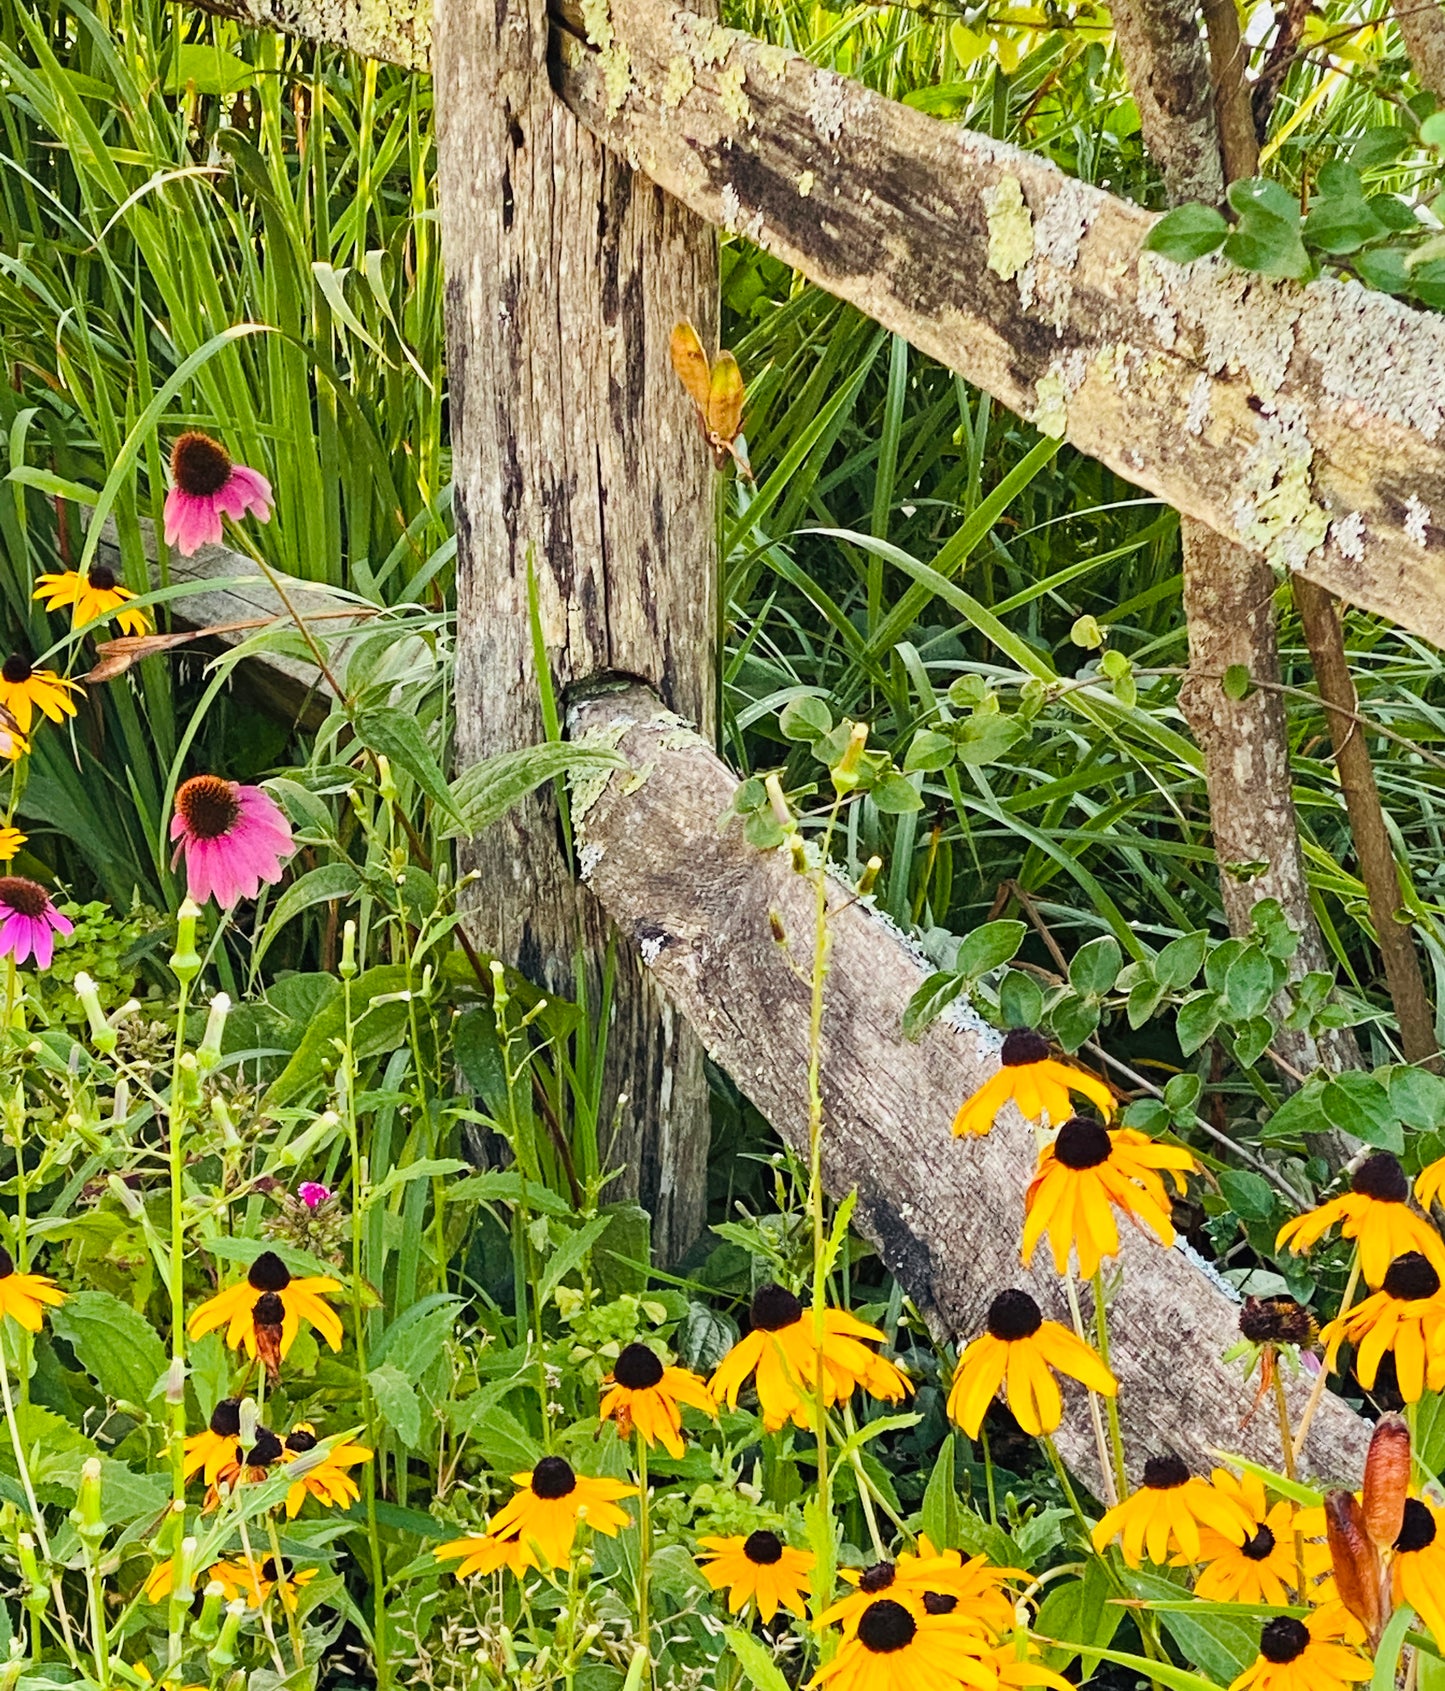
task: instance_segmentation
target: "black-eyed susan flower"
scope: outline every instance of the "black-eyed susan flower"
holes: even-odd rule
[[[39,1333],[43,1324],[45,1307],[62,1305],[67,1295],[51,1279],[43,1275],[17,1271],[12,1256],[0,1245],[0,1318],[9,1316],[30,1333]]]
[[[629,1523],[628,1513],[617,1506],[617,1499],[637,1495],[637,1487],[616,1480],[579,1475],[565,1459],[551,1454],[541,1459],[533,1471],[512,1476],[519,1489],[494,1517],[487,1535],[499,1539],[518,1539],[529,1555],[537,1551],[549,1567],[561,1567],[568,1561],[579,1522],[610,1538]]]
[[[1295,1545],[1296,1513],[1295,1506],[1283,1498],[1270,1507],[1263,1483],[1251,1473],[1239,1478],[1225,1468],[1215,1468],[1209,1481],[1222,1497],[1234,1497],[1248,1513],[1253,1531],[1242,1544],[1206,1525],[1200,1528],[1200,1559],[1205,1565],[1195,1585],[1195,1595],[1203,1600],[1285,1607],[1300,1577]],[[1317,1545],[1316,1569],[1328,1563],[1328,1552]],[[1175,1557],[1175,1565],[1188,1565],[1184,1557]]]
[[[371,1461],[374,1453],[367,1447],[344,1440],[322,1453],[312,1464],[298,1463],[299,1473],[285,1496],[287,1518],[296,1517],[309,1494],[330,1507],[345,1508],[360,1498],[359,1486],[349,1471]],[[299,1423],[284,1439],[284,1455],[287,1460],[295,1461],[318,1449],[319,1441],[310,1423]]]
[[[256,1426],[248,1449],[238,1439],[234,1444],[232,1458],[218,1465],[216,1481],[208,1491],[204,1507],[208,1510],[220,1506],[222,1486],[233,1488],[238,1485],[262,1483],[268,1476],[271,1470],[285,1456],[285,1448],[280,1436],[265,1426]]]
[[[812,1552],[788,1547],[776,1533],[762,1528],[746,1536],[699,1538],[704,1555],[698,1568],[713,1591],[728,1589],[728,1610],[736,1615],[750,1602],[763,1622],[770,1622],[781,1607],[801,1616],[806,1610],[806,1586],[816,1560]]]
[[[316,1568],[295,1569],[286,1559],[269,1555],[259,1562],[243,1557],[219,1562],[208,1571],[207,1579],[222,1585],[228,1600],[244,1599],[250,1607],[260,1609],[274,1590],[286,1609],[294,1608],[300,1590],[317,1576]]]
[[[985,1333],[972,1341],[960,1356],[948,1402],[948,1413],[971,1437],[976,1437],[990,1402],[1001,1387],[1006,1388],[1008,1406],[1025,1431],[1034,1436],[1053,1434],[1062,1420],[1062,1397],[1051,1370],[1056,1369],[1104,1396],[1116,1396],[1118,1386],[1110,1370],[1087,1344],[1060,1323],[1045,1320],[1035,1300],[1025,1291],[1014,1289],[1001,1292],[988,1307]]]
[[[240,1423],[240,1399],[227,1397],[217,1404],[204,1431],[187,1438],[184,1443],[183,1474],[187,1482],[198,1473],[202,1474],[207,1486],[213,1488],[217,1485],[224,1470],[238,1462]]]
[[[151,624],[143,609],[123,608],[135,595],[122,584],[108,565],[96,563],[84,574],[76,570],[41,575],[36,579],[33,598],[43,601],[47,612],[71,606],[73,626],[82,627],[96,620],[113,616],[124,635],[138,636],[147,633]]]
[[[964,1686],[976,1691],[996,1691],[998,1675],[993,1658],[993,1644],[972,1620],[959,1612],[930,1613],[921,1595],[891,1594],[870,1599],[858,1616],[855,1629],[843,1639],[834,1658],[817,1671],[810,1686],[830,1685],[837,1691],[954,1691]]]
[[[839,1577],[855,1589],[825,1610],[819,1624],[839,1624],[845,1636],[851,1636],[872,1600],[883,1595],[924,1602],[929,1613],[951,1613],[992,1641],[1015,1626],[1015,1603],[1006,1588],[1012,1582],[1026,1581],[1028,1576],[1018,1569],[991,1565],[983,1554],[965,1562],[959,1551],[937,1551],[926,1536],[920,1536],[917,1553],[903,1551],[894,1561],[881,1561],[861,1570],[843,1568]]]
[[[1341,1642],[1351,1629],[1345,1610],[1334,1607],[1315,1610],[1303,1620],[1285,1615],[1269,1620],[1262,1629],[1259,1655],[1254,1664],[1233,1681],[1228,1691],[1344,1691],[1344,1687],[1371,1679],[1372,1667],[1356,1650]]]
[[[713,1397],[735,1408],[741,1387],[749,1375],[756,1374],[756,1388],[765,1430],[776,1431],[790,1419],[805,1429],[810,1423],[805,1395],[817,1391],[818,1346],[813,1317],[796,1296],[777,1284],[768,1284],[755,1293],[750,1310],[751,1331],[730,1349],[708,1383]],[[885,1334],[842,1310],[826,1309],[822,1318],[823,1399],[827,1408],[847,1399],[858,1386],[883,1401],[897,1402],[914,1389],[898,1366],[871,1349],[869,1344],[883,1341]]]
[[[1326,1366],[1334,1371],[1341,1346],[1347,1341],[1355,1345],[1355,1374],[1366,1391],[1373,1389],[1382,1357],[1388,1352],[1393,1353],[1400,1394],[1406,1403],[1418,1402],[1427,1387],[1434,1392],[1445,1386],[1445,1297],[1441,1297],[1441,1278],[1434,1265],[1420,1252],[1408,1251],[1389,1264],[1381,1289],[1328,1324],[1322,1331]]]
[[[1099,1551],[1118,1536],[1127,1566],[1137,1567],[1145,1555],[1152,1563],[1165,1564],[1176,1552],[1190,1565],[1201,1559],[1201,1528],[1211,1528],[1229,1542],[1241,1545],[1254,1534],[1255,1523],[1239,1498],[1223,1493],[1191,1472],[1177,1455],[1151,1457],[1146,1464],[1142,1486],[1104,1514],[1092,1533],[1095,1549]]]
[[[203,545],[219,543],[222,537],[222,517],[229,516],[238,521],[252,511],[262,523],[269,521],[273,501],[271,485],[265,476],[247,466],[234,464],[224,446],[201,432],[189,431],[176,438],[171,453],[171,486],[164,504],[164,529],[166,544],[175,546],[183,556],[189,556]]]
[[[8,862],[17,856],[27,842],[27,837],[21,830],[9,825],[2,825],[0,829],[0,862]]]
[[[1403,1523],[1394,1545],[1391,1566],[1392,1591],[1396,1604],[1408,1604],[1427,1625],[1437,1644],[1445,1644],[1445,1512],[1433,1504],[1411,1497],[1405,1504]]]
[[[1337,1223],[1344,1237],[1358,1242],[1361,1270],[1369,1287],[1380,1287],[1393,1259],[1412,1251],[1425,1255],[1440,1274],[1445,1274],[1445,1244],[1430,1222],[1409,1207],[1410,1185],[1398,1160],[1390,1152],[1380,1151],[1367,1156],[1352,1175],[1351,1190],[1286,1223],[1277,1234],[1276,1247],[1300,1254],[1307,1252]]]
[[[480,1574],[491,1574],[503,1567],[519,1578],[527,1568],[536,1566],[536,1560],[516,1536],[497,1538],[484,1534],[466,1536],[435,1547],[433,1554],[440,1561],[457,1560],[459,1564],[454,1571],[458,1581]]]
[[[1035,1645],[1021,1633],[1013,1639],[1004,1641],[994,1648],[992,1660],[1000,1685],[1019,1691],[1032,1687],[1047,1687],[1051,1691],[1077,1691],[1072,1683],[1040,1661]]]
[[[713,1418],[717,1415],[716,1404],[704,1380],[684,1369],[665,1365],[649,1345],[634,1342],[623,1348],[606,1382],[610,1387],[598,1406],[600,1420],[615,1419],[620,1437],[627,1439],[634,1428],[649,1447],[658,1442],[677,1460],[684,1454],[681,1432],[681,1406],[690,1406]]]
[[[303,1320],[310,1324],[334,1351],[340,1350],[343,1332],[340,1318],[321,1296],[342,1290],[340,1282],[328,1276],[293,1277],[279,1257],[270,1250],[261,1252],[250,1266],[246,1279],[212,1297],[193,1312],[187,1327],[192,1340],[226,1325],[226,1343],[233,1349],[243,1348],[252,1359],[259,1356],[274,1379],[279,1370],[279,1363],[293,1344]]]
[[[1158,1143],[1136,1130],[1125,1128],[1112,1131],[1090,1118],[1074,1117],[1065,1122],[1054,1141],[1041,1149],[1034,1176],[1026,1192],[1026,1218],[1022,1243],[1023,1262],[1030,1262],[1040,1240],[1048,1235],[1057,1272],[1066,1273],[1071,1251],[1077,1251],[1080,1274],[1092,1277],[1104,1257],[1116,1254],[1120,1243],[1114,1212],[1116,1207],[1154,1234],[1161,1244],[1172,1245],[1174,1236],[1168,1191],[1159,1170],[1168,1171],[1178,1191],[1186,1189],[1184,1175],[1197,1169],[1196,1159],[1184,1149]]]
[[[1072,1112],[1071,1091],[1089,1098],[1107,1118],[1114,1112],[1115,1100],[1111,1089],[1097,1076],[1051,1056],[1048,1040],[1031,1029],[1014,1029],[1005,1036],[1000,1054],[1001,1069],[960,1106],[951,1128],[956,1136],[988,1134],[1005,1104],[1012,1100],[1026,1119],[1036,1122],[1046,1118],[1052,1126],[1063,1122]]]
[[[0,706],[8,711],[21,735],[28,735],[37,711],[57,724],[66,716],[75,716],[77,708],[74,696],[82,692],[77,684],[48,669],[35,669],[25,654],[13,653],[0,666]]]

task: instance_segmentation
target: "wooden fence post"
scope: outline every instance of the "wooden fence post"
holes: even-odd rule
[[[544,738],[541,679],[534,664],[534,625],[557,691],[591,675],[617,673],[646,678],[679,713],[715,732],[716,568],[712,465],[668,361],[668,335],[678,318],[692,318],[707,344],[717,335],[717,261],[714,231],[595,140],[553,95],[547,74],[548,28],[544,0],[439,0],[433,46],[458,557],[457,753],[460,765]],[[709,1106],[700,1043],[645,977],[630,941],[618,944],[601,1135],[604,1165],[627,1170],[606,1196],[637,1195],[654,1216],[654,1241],[664,1261],[686,1248],[703,1223]],[[598,1000],[611,929],[566,862],[558,810],[550,796],[530,803],[467,847],[462,864],[477,876],[466,907],[474,941],[555,992]]]

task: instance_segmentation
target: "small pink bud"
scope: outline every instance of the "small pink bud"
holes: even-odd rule
[[[311,1181],[300,1183],[297,1189],[298,1195],[308,1208],[314,1210],[329,1200],[331,1196],[331,1190],[323,1184]]]

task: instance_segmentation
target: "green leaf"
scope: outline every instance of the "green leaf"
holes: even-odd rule
[[[417,1179],[443,1178],[468,1171],[471,1165],[456,1158],[426,1158],[389,1170],[381,1182],[367,1191],[364,1208],[368,1208],[373,1204],[384,1201],[392,1192]]]
[[[509,1476],[532,1470],[542,1453],[541,1446],[514,1415],[487,1398],[479,1396],[451,1406],[449,1417],[456,1433],[465,1436],[467,1440],[491,1467]]]
[[[966,983],[963,974],[947,971],[935,971],[927,976],[910,998],[903,1012],[902,1028],[905,1038],[911,1041],[917,1041],[946,1006],[957,998]]]
[[[1445,1081],[1432,1073],[1406,1065],[1401,1065],[1390,1071],[1388,1082],[1389,1105],[1397,1116],[1409,1126],[1422,1130],[1433,1130],[1445,1124]]]
[[[1248,666],[1243,664],[1232,664],[1226,667],[1222,680],[1222,689],[1226,697],[1235,702],[1242,700],[1248,695],[1251,683],[1251,676]]]
[[[921,772],[928,773],[945,769],[954,759],[954,743],[949,737],[933,730],[920,729],[911,741],[904,763],[905,773]]]
[[[1019,970],[1009,969],[1002,978],[999,990],[999,1005],[1002,1018],[1008,1028],[1038,1028],[1044,1013],[1044,997],[1042,989],[1034,977]]]
[[[374,1365],[390,1364],[415,1384],[441,1352],[445,1342],[454,1330],[458,1314],[465,1300],[457,1294],[434,1293],[412,1305],[387,1327],[371,1355]]]
[[[1232,183],[1227,191],[1229,200],[1240,220],[1224,241],[1225,256],[1240,267],[1259,274],[1299,279],[1308,275],[1313,267],[1300,235],[1299,208],[1291,195],[1280,185],[1263,177]]]
[[[422,1404],[412,1383],[400,1369],[389,1363],[369,1370],[367,1381],[379,1411],[408,1449],[419,1448],[421,1438]]]
[[[1217,249],[1229,233],[1229,224],[1217,209],[1201,204],[1181,205],[1167,213],[1154,225],[1144,243],[1145,249],[1180,263],[1187,263]]]
[[[173,49],[166,79],[167,92],[181,95],[191,86],[198,95],[223,97],[234,95],[254,85],[256,72],[252,65],[215,44],[183,43]]]
[[[1049,1018],[1052,1030],[1064,1049],[1072,1054],[1097,1030],[1100,1018],[1099,1008],[1094,1004],[1073,996],[1067,996],[1052,1007]]]
[[[1063,1581],[1051,1587],[1039,1609],[1033,1626],[1037,1634],[1055,1640],[1060,1647],[1044,1652],[1045,1665],[1063,1674],[1078,1655],[1076,1644],[1107,1648],[1125,1616],[1125,1609],[1110,1600],[1115,1593],[1106,1564],[1096,1557],[1086,1562],[1082,1579]]]
[[[1069,979],[1073,989],[1083,997],[1097,999],[1111,991],[1118,977],[1123,961],[1119,945],[1112,935],[1102,935],[1088,942],[1077,951],[1069,966]]]
[[[950,1433],[944,1439],[938,1455],[933,1465],[923,1498],[921,1529],[937,1550],[952,1548],[959,1533],[962,1505],[958,1497],[955,1481],[955,1435]]]
[[[387,707],[360,713],[354,720],[355,735],[372,751],[387,758],[393,766],[411,776],[426,795],[450,821],[461,823],[461,817],[456,802],[422,728],[414,716],[401,708]]]
[[[1234,1028],[1234,1054],[1241,1066],[1247,1069],[1253,1067],[1268,1049],[1275,1034],[1274,1023],[1266,1016],[1252,1017]]]
[[[394,1047],[405,1032],[408,1006],[392,997],[408,989],[409,971],[401,964],[385,964],[365,971],[352,984],[352,1001],[355,1018],[353,1042],[358,1056],[365,1058]],[[327,1067],[338,1060],[336,1042],[344,1032],[345,1000],[339,993],[313,1019],[284,1070],[264,1095],[262,1109],[268,1111],[293,1102],[321,1079]],[[373,999],[390,998],[386,1004],[373,1004]]]
[[[1230,965],[1225,977],[1224,992],[1234,1018],[1242,1020],[1261,1014],[1275,995],[1275,972],[1271,961],[1258,946],[1250,945],[1244,948]]]
[[[1411,142],[1411,131],[1403,125],[1380,125],[1367,130],[1352,143],[1349,155],[1350,163],[1359,171],[1366,172],[1392,163]]]
[[[1385,232],[1384,225],[1364,197],[1360,194],[1356,197],[1324,197],[1314,200],[1303,226],[1303,238],[1314,249],[1332,255],[1348,255]]]
[[[870,797],[879,811],[885,814],[904,814],[920,811],[923,807],[922,796],[906,776],[891,770],[884,774],[870,790]]]
[[[80,1364],[91,1374],[107,1397],[144,1408],[158,1382],[165,1376],[168,1364],[166,1348],[150,1324],[132,1308],[104,1290],[77,1291],[49,1314],[52,1330],[71,1345]]]
[[[1375,1653],[1374,1668],[1369,1691],[1393,1691],[1396,1682],[1397,1670],[1407,1634],[1415,1617],[1412,1609],[1407,1605],[1401,1605],[1393,1614],[1384,1631]]]
[[[1266,1124],[1264,1131],[1264,1138],[1298,1140],[1307,1134],[1322,1131],[1328,1126],[1322,1106],[1323,1081],[1314,1080],[1307,1083],[1289,1098],[1275,1111]]]
[[[1153,970],[1156,979],[1173,991],[1180,991],[1192,984],[1204,963],[1208,942],[1207,932],[1201,930],[1182,935],[1165,945],[1154,961]]]
[[[538,1304],[544,1307],[565,1277],[581,1265],[596,1242],[611,1224],[612,1216],[604,1214],[594,1217],[579,1229],[569,1234],[563,1243],[553,1251],[547,1259],[538,1295]]]
[[[1218,1177],[1221,1191],[1235,1213],[1242,1218],[1261,1221],[1268,1220],[1273,1213],[1275,1202],[1274,1192],[1267,1181],[1257,1174],[1247,1171],[1223,1170]]]
[[[724,1633],[728,1647],[738,1660],[749,1683],[758,1691],[791,1691],[789,1683],[761,1640],[752,1633],[736,1627],[726,1627]]]
[[[1016,716],[995,713],[974,714],[954,725],[954,757],[959,764],[969,767],[981,767],[999,760],[1026,734],[1026,729]]]
[[[1222,1018],[1224,1005],[1217,994],[1205,992],[1190,1000],[1180,1008],[1176,1021],[1176,1035],[1182,1053],[1186,1056],[1192,1055],[1213,1033]]]
[[[503,753],[471,766],[451,784],[452,812],[460,816],[460,822],[448,828],[444,837],[451,838],[479,833],[494,823],[537,788],[564,775],[574,781],[599,778],[629,767],[625,759],[609,748],[585,743],[553,742]]]
[[[350,861],[338,861],[322,865],[305,873],[286,888],[269,914],[265,927],[255,947],[254,962],[258,965],[281,929],[303,911],[319,903],[348,898],[359,892],[362,884],[360,873]]]
[[[1372,249],[1357,254],[1352,262],[1360,278],[1371,287],[1392,294],[1404,294],[1411,288],[1411,276],[1408,264],[1408,250],[1391,246]]]
[[[461,1202],[499,1203],[514,1206],[523,1205],[532,1212],[562,1217],[574,1214],[572,1205],[565,1199],[534,1181],[525,1181],[517,1170],[493,1170],[473,1175],[454,1183],[448,1190],[448,1206]]]
[[[809,694],[803,694],[787,701],[779,715],[779,728],[784,737],[790,741],[811,744],[831,732],[833,725],[832,714],[823,699]]]
[[[983,924],[969,932],[959,946],[956,959],[957,971],[974,981],[1013,959],[1023,941],[1026,931],[1025,923],[1017,920],[1005,919]]]
[[[1258,1658],[1259,1625],[1216,1614],[1198,1619],[1192,1612],[1161,1611],[1161,1620],[1187,1659],[1221,1685],[1228,1685]],[[1124,1580],[1137,1596],[1147,1599],[1167,1599],[1185,1596],[1187,1592],[1175,1581],[1146,1569],[1124,1570]]]
[[[1174,1119],[1181,1122],[1191,1120],[1204,1090],[1203,1078],[1194,1073],[1180,1073],[1171,1077],[1163,1089],[1163,1101]]]
[[[1391,1106],[1389,1096],[1384,1087],[1371,1075],[1358,1071],[1348,1071],[1325,1081],[1320,1099],[1324,1115],[1331,1125],[1373,1147],[1389,1150],[1398,1155],[1404,1151],[1403,1132]]]
[[[333,1266],[309,1253],[278,1239],[262,1239],[226,1234],[217,1234],[199,1241],[200,1247],[215,1258],[249,1267],[263,1252],[269,1251],[275,1254],[294,1276],[324,1276],[339,1278]]]

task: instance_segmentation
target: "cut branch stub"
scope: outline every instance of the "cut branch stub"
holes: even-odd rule
[[[783,852],[758,852],[744,843],[739,826],[719,827],[737,783],[720,759],[643,688],[630,688],[577,702],[572,732],[614,743],[640,775],[591,785],[574,796],[574,817],[586,881],[620,929],[637,937],[651,972],[721,1066],[798,1152],[806,1153],[809,995],[772,933],[775,918],[799,967],[810,965],[813,927],[812,889]],[[839,884],[832,897],[832,948],[824,1022],[825,1181],[835,1198],[858,1188],[856,1220],[939,1336],[960,1342],[977,1334],[991,1297],[1011,1285],[1029,1289],[1049,1317],[1069,1321],[1062,1285],[1040,1254],[1028,1270],[1018,1260],[1024,1193],[1034,1159],[1034,1135],[1010,1109],[986,1139],[955,1140],[948,1129],[957,1104],[999,1068],[999,1037],[970,1012],[955,1009],[912,1045],[901,1034],[901,1012],[927,971],[893,926]],[[1239,1367],[1220,1360],[1237,1336],[1238,1304],[1198,1258],[1151,1242],[1125,1224],[1122,1281],[1111,1311],[1111,1347],[1132,1467],[1169,1448],[1206,1470],[1214,1450],[1229,1447],[1278,1466],[1278,1432],[1263,1414],[1238,1432],[1253,1393]],[[1326,1399],[1304,1452],[1307,1470],[1329,1479],[1359,1473],[1368,1429],[1338,1399]],[[1077,1397],[1058,1438],[1067,1460],[1098,1485],[1092,1426]],[[1308,1378],[1287,1385],[1296,1417],[1309,1391]]]

